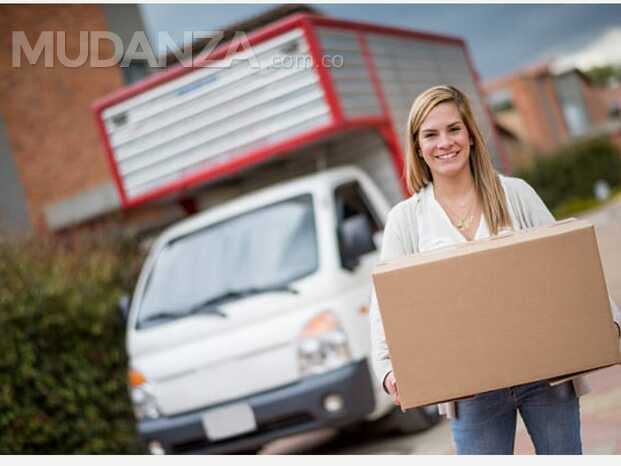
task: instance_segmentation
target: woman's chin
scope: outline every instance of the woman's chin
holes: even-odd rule
[[[434,164],[434,168],[432,170],[433,175],[447,178],[451,178],[456,177],[460,175],[466,170],[468,170],[468,166],[467,161],[459,161],[462,163],[446,163]]]

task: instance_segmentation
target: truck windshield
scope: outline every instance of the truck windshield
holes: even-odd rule
[[[312,195],[306,194],[248,212],[202,229],[169,242],[159,255],[147,281],[136,327],[151,326],[196,313],[188,311],[207,302],[223,303],[262,292],[292,292],[287,285],[293,281],[314,273],[318,266],[318,252]],[[215,312],[205,314],[222,318],[226,314]]]

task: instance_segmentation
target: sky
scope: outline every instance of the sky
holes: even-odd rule
[[[621,5],[609,4],[590,5],[584,4],[547,4],[529,5],[475,4],[441,5],[419,4],[313,4],[315,8],[327,15],[341,19],[369,22],[461,37],[466,41],[476,68],[484,80],[499,77],[551,57],[561,58],[584,67],[609,61],[621,63],[621,48],[618,41],[621,34]],[[152,39],[160,31],[166,31],[180,44],[183,39],[183,31],[210,31],[222,29],[231,24],[272,8],[274,4],[142,4],[141,8],[147,31]]]

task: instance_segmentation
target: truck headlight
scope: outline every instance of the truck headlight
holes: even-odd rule
[[[346,334],[333,312],[329,311],[324,311],[311,319],[305,326],[301,333],[298,348],[298,359],[301,376],[305,376],[322,373],[347,364],[351,359],[351,352]]]
[[[157,404],[157,400],[153,394],[151,388],[147,382],[145,377],[139,371],[133,370],[129,370],[129,376],[130,394],[136,419],[140,420],[147,419],[156,419],[160,417],[161,413]]]

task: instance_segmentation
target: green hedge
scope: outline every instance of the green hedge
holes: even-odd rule
[[[597,138],[582,141],[563,148],[551,154],[538,156],[530,168],[516,172],[515,176],[525,179],[539,194],[550,209],[554,210],[566,204],[589,200],[594,197],[593,188],[596,181],[600,179],[607,181],[612,189],[621,184],[621,157],[617,148],[606,138]]]
[[[0,340],[0,453],[142,453],[143,449],[138,439],[127,389],[127,361],[124,342],[125,331],[116,307],[118,297],[133,284],[142,259],[133,241],[108,235],[61,242],[56,241],[0,242],[0,326],[2,333]]]

